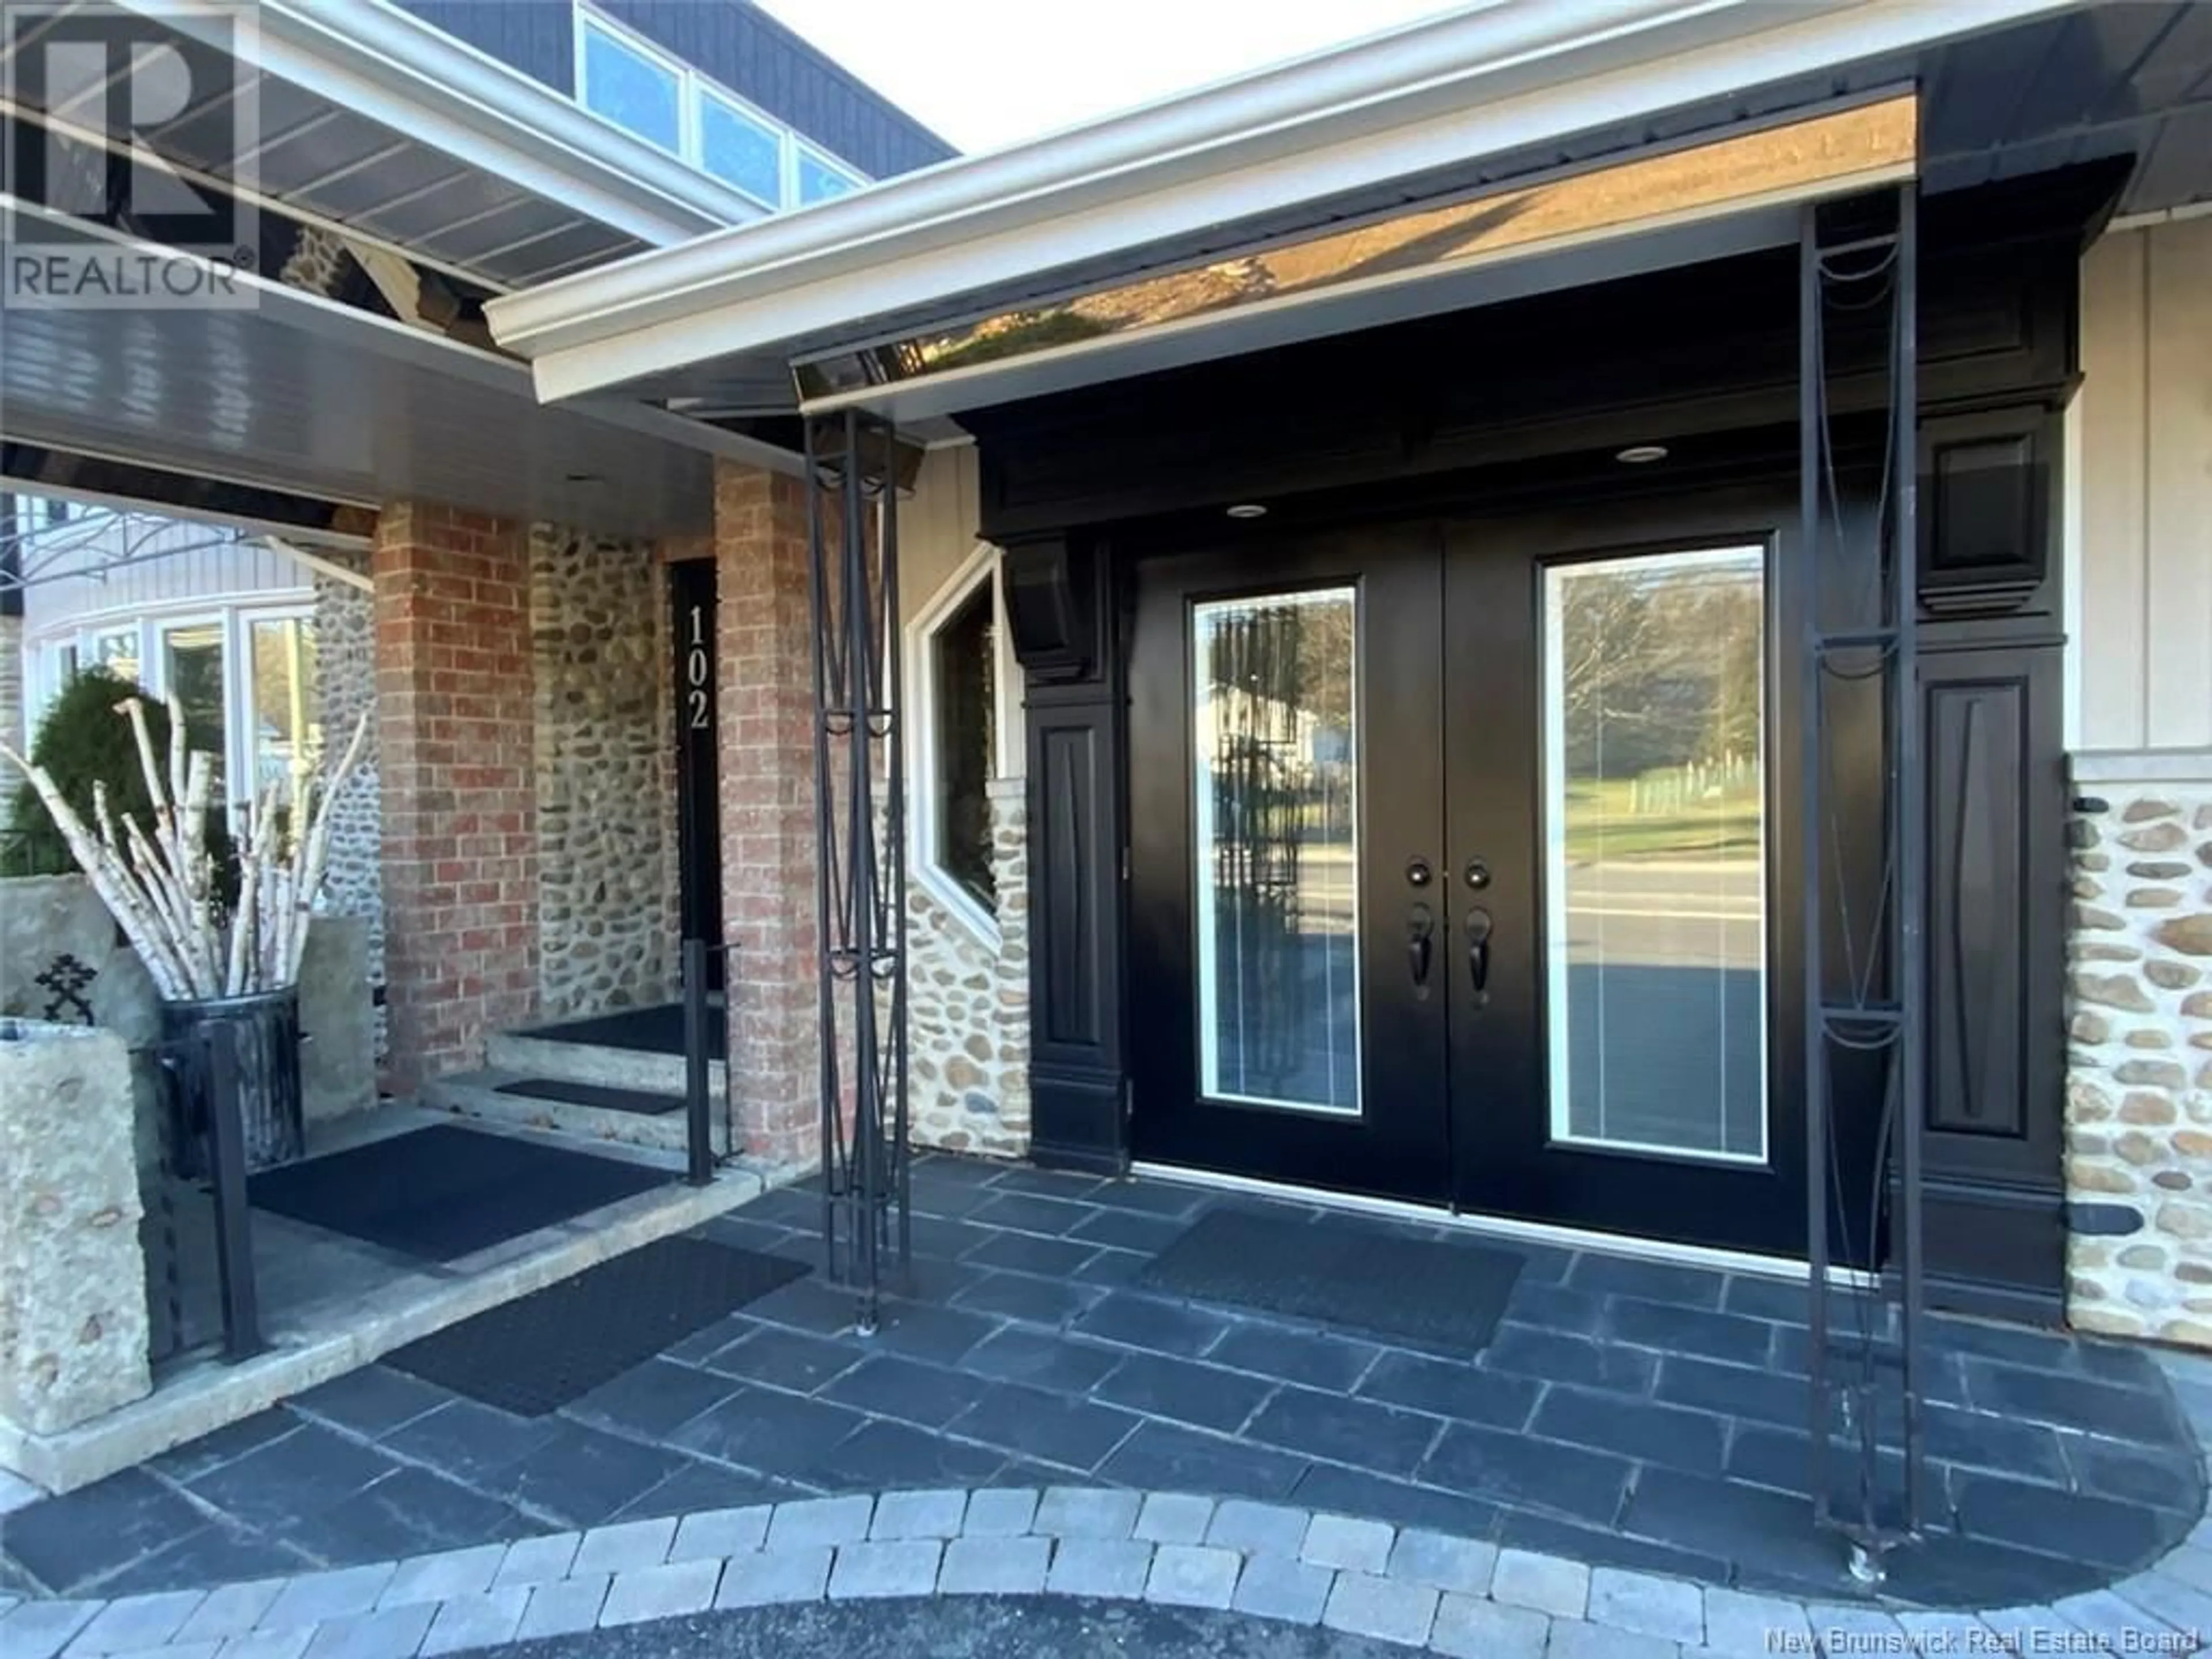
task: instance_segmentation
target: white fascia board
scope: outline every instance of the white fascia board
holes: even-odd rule
[[[255,68],[530,192],[661,247],[763,217],[759,205],[686,163],[595,117],[567,97],[384,0],[260,0],[238,40]],[[118,0],[181,30],[191,28],[191,15],[161,0]]]
[[[1490,5],[994,155],[953,161],[806,211],[632,258],[495,301],[488,313],[501,343],[535,361],[539,396],[554,400],[814,334],[865,336],[870,319],[916,306],[948,305],[990,285],[1490,155],[1513,152],[1867,58],[1881,58],[2079,4],[2079,0],[1713,0],[1702,4],[1499,0]]]

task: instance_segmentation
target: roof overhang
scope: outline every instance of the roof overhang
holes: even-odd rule
[[[179,0],[89,0],[67,15],[122,19],[226,67],[222,85],[195,89],[177,118],[137,137],[187,177],[213,183],[504,292],[764,216],[744,195],[590,114],[569,99],[384,0],[258,0],[252,6],[180,3]],[[88,143],[106,143],[93,89],[56,108],[21,93],[28,113]],[[33,17],[0,51],[34,47],[41,24]],[[35,77],[9,76],[9,88],[33,87]]]
[[[500,343],[535,361],[538,393],[551,400],[626,386],[712,392],[711,367],[878,343],[923,325],[953,325],[1002,307],[978,301],[1026,278],[1036,294],[1074,292],[1153,267],[1164,246],[1218,257],[1257,240],[1252,228],[1351,198],[1419,200],[1447,176],[1466,181],[1559,168],[1672,136],[1684,111],[1722,111],[1755,119],[1773,107],[1747,107],[1747,88],[1791,88],[1787,103],[1818,103],[1839,64],[1906,64],[1939,42],[2066,9],[2069,0],[1950,0],[1921,6],[1850,0],[1498,0],[1012,149],[949,163],[786,219],[731,229],[495,302],[489,314]]]

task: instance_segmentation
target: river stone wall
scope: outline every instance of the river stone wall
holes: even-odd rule
[[[990,940],[939,901],[923,881],[908,880],[910,1099],[915,1145],[1011,1158],[1025,1157],[1030,1143],[1030,1002],[1026,799],[1024,781],[1012,778],[990,784],[998,938]]]
[[[356,770],[332,808],[322,906],[331,914],[359,918],[364,933],[368,981],[373,998],[374,1060],[381,1066],[387,1051],[387,1028],[380,992],[386,982],[385,922],[380,868],[381,811],[375,722],[372,717]],[[375,675],[373,600],[370,592],[319,571],[314,576],[314,623],[317,653],[315,698],[328,761],[334,762],[362,717],[375,707]],[[324,556],[367,573],[368,555],[332,552]]]
[[[2212,782],[2132,781],[2094,772],[2076,779],[2070,842],[2069,1023],[2066,1169],[2070,1208],[2069,1319],[2080,1329],[2212,1347]]]
[[[672,1000],[676,987],[678,939],[668,924],[668,758],[673,748],[665,672],[663,572],[653,544],[597,538],[541,523],[530,538],[534,763],[538,836],[540,1009],[548,1018]]]

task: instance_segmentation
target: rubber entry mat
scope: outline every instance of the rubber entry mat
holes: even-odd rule
[[[1354,1329],[1471,1354],[1490,1340],[1525,1260],[1513,1251],[1463,1243],[1426,1241],[1334,1216],[1313,1222],[1226,1207],[1206,1213],[1157,1256],[1139,1275],[1141,1285],[1164,1293]]]
[[[668,1003],[518,1030],[515,1036],[537,1040],[568,1042],[671,1054],[684,1054],[684,1006]],[[707,1017],[708,1051],[718,1056],[726,1052],[726,1010],[710,1005]]]
[[[436,1125],[255,1174],[248,1183],[252,1206],[428,1261],[449,1261],[563,1221],[678,1179],[672,1171],[458,1126]]]
[[[681,1097],[655,1092],[558,1079],[528,1078],[496,1086],[495,1092],[507,1096],[574,1104],[639,1115],[656,1116],[682,1110],[687,1103]]]
[[[494,1407],[522,1416],[543,1416],[596,1389],[697,1331],[807,1273],[805,1263],[702,1240],[679,1237],[657,1241],[398,1349],[382,1362]]]

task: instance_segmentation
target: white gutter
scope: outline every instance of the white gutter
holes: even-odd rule
[[[234,35],[241,56],[264,73],[538,196],[656,246],[665,246],[763,216],[760,206],[709,176],[590,113],[567,97],[384,0],[258,0]],[[195,33],[195,15],[169,0],[117,0],[181,32]]]
[[[910,307],[957,307],[962,297],[1012,278],[1129,253],[1147,245],[1480,158],[1534,149],[1736,93],[2074,7],[2079,0],[1490,0],[1485,4],[1001,151],[946,162],[807,210],[628,259],[495,301],[488,313],[500,343],[536,361],[539,396],[556,399],[812,335],[866,340],[877,318]]]

